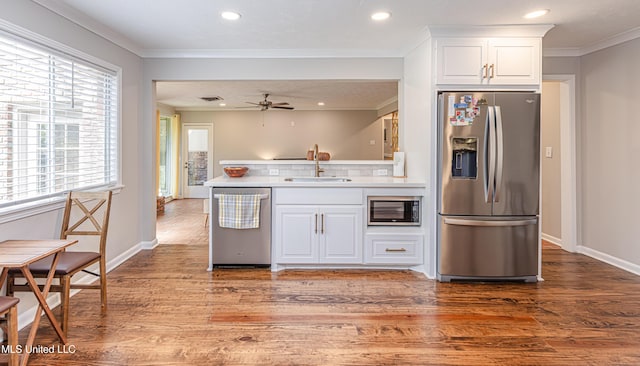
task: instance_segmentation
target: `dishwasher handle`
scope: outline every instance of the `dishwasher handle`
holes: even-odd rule
[[[269,197],[269,195],[267,194],[261,194],[260,197],[260,199],[268,199]],[[214,194],[213,198],[214,197],[216,199],[220,199],[221,195],[222,194]],[[242,193],[244,194],[239,194],[242,195],[248,195],[250,194]],[[229,193],[232,194],[234,193]]]

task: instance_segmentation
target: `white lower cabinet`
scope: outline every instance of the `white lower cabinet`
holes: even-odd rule
[[[391,196],[424,196],[423,191],[415,189],[381,188],[331,188],[327,187],[309,188],[273,188],[273,262],[274,268],[283,267],[310,266],[363,267],[405,267],[423,264],[424,233],[420,227],[382,226],[367,226],[365,217],[367,208],[365,197],[374,195]]]
[[[372,264],[399,265],[415,265],[423,263],[423,245],[424,235],[420,234],[390,233],[374,233],[365,235],[365,253],[364,262]]]
[[[362,206],[336,205],[277,205],[275,211],[275,230],[276,262],[282,264],[347,264],[362,263],[363,210]]]

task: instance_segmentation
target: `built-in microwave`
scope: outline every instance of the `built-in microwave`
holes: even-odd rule
[[[420,226],[420,207],[421,197],[411,196],[368,196],[368,226],[374,226],[401,225],[416,226]]]

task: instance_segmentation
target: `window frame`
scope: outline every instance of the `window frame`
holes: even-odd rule
[[[30,46],[42,49],[52,54],[76,60],[85,64],[93,65],[98,68],[114,73],[117,84],[116,112],[116,146],[115,150],[117,155],[115,161],[116,165],[116,184],[103,184],[92,188],[96,190],[111,189],[116,195],[124,186],[122,182],[122,109],[122,68],[109,62],[76,49],[54,40],[1,19],[0,20],[0,32],[3,36],[15,39]],[[19,204],[11,205],[0,209],[0,224],[59,209],[63,207],[66,191],[61,191],[39,199]]]

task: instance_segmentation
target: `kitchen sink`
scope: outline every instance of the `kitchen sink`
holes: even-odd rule
[[[288,182],[316,182],[320,183],[335,182],[350,182],[351,180],[350,178],[340,177],[291,177],[283,179]]]

